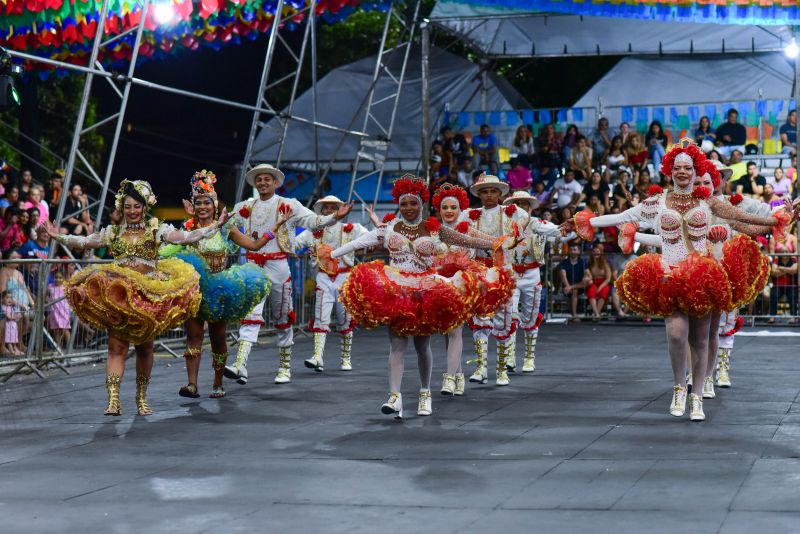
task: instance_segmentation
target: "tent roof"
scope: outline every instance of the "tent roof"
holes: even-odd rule
[[[734,53],[780,50],[790,42],[792,35],[790,26],[760,26],[644,20],[558,14],[465,5],[455,1],[438,1],[431,15],[431,20],[460,37],[489,56],[530,57],[560,57],[590,55],[621,55],[715,53]]]
[[[481,103],[479,65],[432,46],[429,62],[430,111],[432,124],[437,124],[437,117],[446,109],[453,112],[470,109],[478,109]],[[332,71],[317,83],[317,121],[346,129],[351,122],[370,86],[377,56],[371,56]],[[420,158],[421,106],[421,64],[419,47],[413,47],[410,54],[400,98],[387,161],[402,162],[405,169],[415,169]],[[281,163],[315,162],[312,126],[290,120]],[[348,136],[338,153],[333,153],[343,134],[335,131],[318,129],[320,162],[327,163],[333,156],[335,162],[351,165],[356,156],[359,144],[357,136]],[[521,95],[503,78],[490,73],[488,77],[487,109],[495,111],[511,110],[530,107]],[[260,132],[255,140],[253,162],[273,162],[277,159],[278,145],[282,133],[280,120],[272,118]],[[397,87],[385,75],[380,78],[375,91],[374,102],[386,101],[373,108],[373,115],[386,125],[392,110],[392,99],[388,98]],[[312,94],[310,90],[296,98],[292,115],[312,120]],[[402,49],[388,60],[386,66],[393,76],[398,77],[402,63]],[[383,133],[371,120],[366,129],[373,140]],[[363,124],[364,111],[361,110],[351,129],[359,130]]]
[[[735,55],[694,57],[649,57],[645,58],[625,57],[575,103],[575,107],[596,107],[600,98],[604,108],[611,106],[641,106],[665,104],[688,104],[729,101],[756,100],[762,90],[761,99],[784,99],[792,97],[793,66],[781,52],[742,56]],[[644,84],[648,90],[641,90]]]

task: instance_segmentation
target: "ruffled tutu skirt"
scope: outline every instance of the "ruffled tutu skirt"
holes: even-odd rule
[[[129,268],[114,264],[105,264],[89,267],[74,275],[66,285],[66,296],[77,316],[97,329],[107,330],[111,335],[135,344],[142,344],[179,325],[196,314],[200,304],[199,276],[192,266],[178,259],[159,260],[153,275],[146,275]]]
[[[502,267],[502,261],[497,262],[495,267],[489,267],[471,258],[467,251],[458,251],[437,257],[433,265],[437,273],[443,276],[453,276],[457,271],[468,272],[478,278],[479,297],[469,316],[487,317],[494,314],[498,308],[512,297],[516,284],[516,279],[512,272]]]
[[[651,316],[668,316],[680,311],[692,316],[703,316],[713,311],[722,312],[733,310],[752,301],[765,286],[769,273],[769,263],[754,241],[746,236],[740,235],[729,241],[723,246],[723,258],[719,262],[708,256],[694,254],[674,267],[667,274],[661,264],[661,257],[657,254],[647,254],[631,261],[614,284],[624,302],[635,312]]]
[[[462,271],[440,274],[435,269],[422,273],[404,273],[377,260],[355,266],[341,289],[341,299],[357,324],[369,329],[387,325],[399,336],[426,336],[438,333],[446,333],[462,324],[471,316],[481,294],[480,284],[477,276],[469,271]]]
[[[192,265],[200,276],[200,290],[202,298],[196,317],[204,321],[214,322],[221,321],[239,321],[247,316],[252,310],[268,293],[270,286],[270,282],[264,269],[252,263],[232,266],[218,273],[212,273],[203,259],[198,253],[184,251],[177,254],[178,258]]]

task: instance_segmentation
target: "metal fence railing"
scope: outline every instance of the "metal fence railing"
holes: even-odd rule
[[[0,383],[19,373],[34,374],[44,377],[43,371],[55,367],[68,374],[68,366],[80,363],[105,360],[108,336],[78,319],[63,296],[63,286],[58,287],[76,271],[109,260],[89,259],[74,260],[54,259],[13,259],[0,261],[0,294],[3,298],[0,314]],[[309,320],[313,317],[314,296],[313,273],[306,256],[298,256],[289,259],[294,287],[294,308],[297,316],[296,331],[302,335],[306,333]],[[185,334],[182,327],[178,327],[155,339],[156,352],[165,352],[176,358],[182,357]],[[232,321],[227,332],[235,344],[238,340],[238,323]],[[274,335],[272,328],[261,329],[262,336]],[[7,329],[11,340],[15,330],[17,342],[6,342]],[[269,311],[266,305],[264,312],[268,318]],[[68,318],[66,322],[62,319],[65,313]]]

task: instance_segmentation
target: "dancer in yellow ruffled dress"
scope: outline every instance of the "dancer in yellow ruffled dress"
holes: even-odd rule
[[[157,201],[148,182],[123,180],[116,198],[116,209],[123,213],[122,224],[109,226],[89,236],[60,235],[52,224],[47,224],[48,234],[66,247],[95,249],[107,246],[114,259],[113,263],[89,267],[75,274],[67,284],[66,295],[73,309],[80,319],[96,328],[107,330],[109,335],[106,384],[108,395],[107,415],[121,415],[120,386],[129,345],[133,342],[136,352],[136,402],[138,415],[153,414],[145,398],[153,364],[153,339],[162,333],[181,324],[196,314],[200,305],[199,276],[192,266],[178,259],[157,260],[158,246],[163,243],[189,244],[210,236],[229,219],[225,209],[215,225],[188,232],[179,230],[150,216],[149,211]]]

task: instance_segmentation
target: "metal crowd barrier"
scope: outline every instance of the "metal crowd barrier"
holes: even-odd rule
[[[0,383],[5,382],[17,373],[36,374],[44,379],[46,370],[55,368],[69,374],[68,366],[106,360],[108,335],[79,320],[70,309],[70,329],[51,328],[48,318],[52,308],[64,299],[48,299],[48,286],[53,283],[53,274],[57,271],[63,272],[67,280],[73,273],[88,266],[108,262],[108,260],[92,259],[69,260],[57,259],[18,259],[13,260],[0,260],[0,289],[4,289],[3,280],[15,280],[8,284],[20,316],[16,321],[20,341],[18,345],[22,354],[13,354],[5,342],[5,331],[7,319],[3,313],[0,319]],[[313,283],[314,275],[306,255],[289,259],[293,283],[294,308],[297,316],[296,333],[307,336],[307,325],[313,314],[315,293]],[[177,327],[154,340],[156,352],[165,352],[176,358],[182,357],[185,338],[184,327]],[[264,312],[266,327],[261,330],[261,336],[272,336],[275,330],[269,322],[269,309],[266,305]],[[228,334],[234,345],[238,340],[239,322],[233,322],[228,325]],[[244,261],[242,256],[231,261]]]

